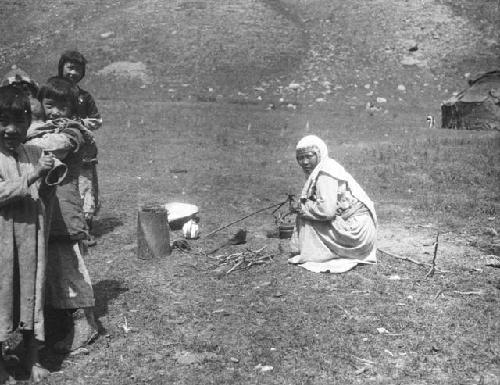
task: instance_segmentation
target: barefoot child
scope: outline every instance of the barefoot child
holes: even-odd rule
[[[82,119],[84,126],[93,131],[99,129],[102,125],[102,120],[93,98],[89,93],[78,86],[78,83],[84,78],[87,61],[82,54],[77,51],[66,51],[62,55],[59,61],[58,76],[68,78],[76,87],[78,91],[78,99],[75,117]],[[83,200],[83,209],[85,218],[90,232],[92,228],[92,222],[98,207],[98,180],[96,167],[97,163],[97,147],[94,142],[93,144],[86,144],[82,150],[83,156],[82,166],[80,171],[79,186],[80,194]],[[91,246],[95,245],[95,240],[91,235],[88,245]]]
[[[47,120],[46,125],[38,130],[40,136],[30,141],[52,152],[67,165],[67,173],[65,179],[57,189],[50,230],[47,275],[47,303],[51,308],[63,310],[71,314],[72,321],[66,338],[55,345],[56,349],[62,351],[72,351],[93,341],[97,336],[97,329],[94,317],[94,295],[89,275],[82,256],[82,241],[88,238],[88,231],[83,213],[81,199],[78,188],[78,182],[82,159],[82,149],[85,143],[91,140],[91,133],[77,121],[71,120],[76,110],[77,91],[71,81],[61,77],[52,77],[40,88],[39,97]]]
[[[48,371],[42,367],[39,360],[38,351],[44,338],[44,320],[43,316],[46,258],[46,228],[47,224],[46,211],[51,190],[41,181],[54,166],[54,158],[49,155],[43,155],[39,148],[23,144],[31,119],[30,102],[22,90],[13,86],[0,87],[0,278],[0,384],[10,380],[1,353],[2,344],[13,330],[18,329],[22,332],[27,351],[25,366],[31,373],[32,380],[37,382],[48,375]]]

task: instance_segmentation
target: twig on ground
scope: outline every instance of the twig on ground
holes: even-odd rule
[[[427,263],[418,261],[409,257],[402,256],[380,249],[378,249],[380,252],[388,256],[398,259],[403,260],[422,266],[429,266],[429,264]]]
[[[391,253],[381,249],[377,250],[388,256],[398,259],[407,261],[413,263],[417,265],[431,267],[431,264],[424,262],[418,261],[412,258],[398,255],[393,253]],[[436,271],[443,273],[448,272],[446,271],[435,268],[435,272]]]
[[[435,264],[437,256],[438,249],[439,243],[439,230],[436,235],[436,239],[434,245],[433,260],[432,258],[431,266],[430,270],[427,272],[426,277],[426,278],[431,277],[433,277],[435,272]]]
[[[241,265],[245,262],[245,257],[243,256],[241,260],[237,263],[230,269],[226,272],[226,274],[230,274],[231,272],[235,270]]]
[[[374,365],[375,363],[375,362],[365,359],[352,355],[352,357],[362,362],[367,364]]]
[[[445,292],[446,291],[445,289],[441,289],[436,295],[434,298],[434,300],[437,300],[439,296]]]
[[[456,291],[456,290],[452,292],[463,295],[477,295],[479,296],[484,295],[487,293],[483,290],[473,291],[467,291],[461,292],[463,291]]]

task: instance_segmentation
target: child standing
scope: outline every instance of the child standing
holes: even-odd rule
[[[38,351],[44,338],[44,319],[43,315],[46,260],[46,229],[47,223],[46,212],[51,190],[43,184],[42,179],[55,164],[52,156],[43,154],[39,148],[23,144],[31,119],[30,101],[22,90],[13,86],[0,87],[0,278],[0,383],[7,382],[9,378],[1,353],[2,344],[14,329],[21,330],[27,348],[26,367],[31,373],[32,380],[37,382],[48,375],[48,371],[42,367],[39,360]]]
[[[90,93],[79,87],[78,83],[84,78],[87,61],[81,53],[77,51],[65,51],[59,59],[58,76],[67,78],[76,86],[78,93],[75,117],[81,119],[86,128],[93,131],[99,129],[102,125],[102,120],[97,108],[94,100]],[[98,180],[96,167],[97,163],[97,147],[95,142],[92,144],[86,144],[82,150],[83,158],[79,181],[79,189],[83,202],[83,209],[85,218],[90,232],[92,228],[92,222],[97,210],[99,204],[98,197]],[[91,235],[88,243],[89,247],[95,245],[95,240]]]
[[[38,94],[39,88],[37,83],[25,72],[21,69],[14,65],[9,72],[5,76],[2,82],[2,86],[9,85],[13,85],[22,89],[24,93],[28,96],[30,102],[31,112],[31,124],[44,121],[43,110],[40,103],[38,99]]]
[[[65,178],[57,190],[50,230],[47,275],[47,302],[52,308],[65,310],[71,314],[72,322],[67,337],[55,345],[56,349],[62,351],[72,351],[93,341],[98,335],[94,315],[94,295],[89,274],[82,256],[82,241],[88,238],[88,231],[84,217],[78,183],[82,160],[82,148],[92,139],[89,131],[78,122],[70,119],[75,114],[77,103],[77,90],[72,82],[63,77],[52,77],[40,88],[39,96],[47,121],[45,126],[39,129],[48,131],[37,144],[52,152],[68,166]],[[66,141],[60,139],[61,134],[66,137]],[[55,140],[50,140],[53,135]]]

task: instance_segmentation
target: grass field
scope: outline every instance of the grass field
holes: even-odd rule
[[[212,104],[150,104],[126,107],[127,117],[119,113],[126,108],[122,104],[108,102],[102,107],[111,123],[98,134],[102,150],[100,169],[103,204],[97,229],[100,234],[98,246],[91,249],[88,262],[95,285],[102,336],[90,349],[90,355],[69,357],[48,383],[117,384],[358,384],[497,384],[499,373],[498,275],[479,251],[463,244],[467,234],[482,234],[485,228],[499,226],[495,216],[498,209],[495,184],[486,181],[498,180],[498,136],[490,133],[430,130],[400,121],[382,122],[365,115],[351,114],[263,112],[255,107],[240,107]],[[136,258],[135,242],[137,206],[143,202],[180,200],[200,205],[202,233],[284,198],[286,193],[298,191],[303,179],[295,163],[293,148],[307,121],[329,142],[331,154],[341,161],[374,197],[381,219],[380,244],[385,250],[429,262],[435,231],[424,226],[431,223],[443,232],[437,267],[447,271],[425,279],[427,268],[379,254],[380,264],[337,276],[317,275],[286,264],[286,242],[266,238],[265,231],[273,228],[272,216],[261,214],[238,225],[249,230],[249,243],[220,251],[226,254],[260,249],[272,259],[269,263],[225,275],[216,262],[199,253],[225,240],[239,227],[230,228],[209,239],[191,242],[193,253],[174,252],[170,257],[155,261],[141,261]],[[168,170],[182,168],[188,173],[174,174]],[[264,372],[257,365],[274,367]],[[347,121],[359,128],[355,132]]]

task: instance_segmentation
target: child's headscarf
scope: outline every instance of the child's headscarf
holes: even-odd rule
[[[11,70],[3,77],[1,84],[2,86],[11,85],[21,85],[25,84],[29,87],[32,94],[35,98],[38,91],[39,87],[37,83],[23,70],[15,66],[13,66]]]

